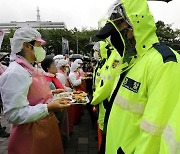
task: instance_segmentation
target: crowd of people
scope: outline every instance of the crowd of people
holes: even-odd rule
[[[4,114],[9,123],[13,124],[11,130],[11,134],[8,146],[8,153],[18,154],[23,153],[27,153],[27,149],[31,153],[51,153],[63,153],[63,143],[69,138],[69,134],[73,131],[73,125],[80,121],[81,115],[84,109],[84,106],[74,106],[69,104],[70,100],[58,98],[59,99],[54,99],[53,95],[61,93],[71,92],[87,92],[86,87],[86,80],[91,79],[92,72],[87,73],[83,71],[83,60],[77,59],[70,63],[69,59],[62,55],[46,55],[45,51],[42,47],[46,42],[42,40],[39,32],[32,28],[28,27],[24,27],[17,30],[16,31],[11,41],[11,48],[12,50],[10,58],[11,62],[9,66],[2,69],[1,80],[1,98],[2,98]],[[43,147],[47,145],[47,149]],[[5,131],[5,128],[1,128]],[[23,143],[23,148],[21,148]]]
[[[11,41],[11,62],[9,66],[3,69],[3,73],[0,77],[0,85],[4,114],[10,124],[12,124],[8,148],[8,154],[64,154],[63,144],[73,129],[73,124],[78,122],[85,107],[77,105],[71,105],[70,100],[64,99],[54,99],[56,94],[66,93],[64,92],[77,93],[83,92],[88,94],[90,101],[86,106],[91,118],[93,126],[97,124],[98,144],[98,154],[177,154],[180,152],[179,145],[180,140],[178,118],[180,102],[180,93],[179,89],[180,81],[180,55],[175,51],[163,43],[160,43],[156,34],[156,26],[146,0],[123,0],[114,4],[109,12],[108,17],[105,24],[96,35],[100,41],[96,42],[93,48],[95,61],[89,63],[91,67],[86,69],[94,72],[84,71],[85,63],[82,58],[70,61],[67,56],[59,55],[47,55],[42,46],[46,43],[41,37],[40,33],[36,30],[29,27],[24,27],[16,30]],[[141,1],[141,5],[135,5],[140,3]]]

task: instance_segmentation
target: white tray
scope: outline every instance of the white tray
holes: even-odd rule
[[[89,99],[90,98],[86,97],[86,102],[84,103],[76,103],[76,100],[74,99],[70,102],[69,103],[69,104],[74,105],[87,105],[85,104],[89,103]]]
[[[73,100],[69,102],[69,104],[74,105],[85,105],[90,102],[88,97],[86,95],[86,102],[84,103],[76,103],[76,100],[74,99],[72,99],[72,93],[69,93],[65,92],[67,93],[62,93],[62,95],[56,94],[53,96],[53,101],[57,99],[65,98]],[[64,96],[65,96],[66,97],[61,97]],[[64,94],[65,94],[66,95],[64,95]]]

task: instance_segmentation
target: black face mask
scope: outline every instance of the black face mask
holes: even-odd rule
[[[116,30],[112,32],[111,35],[111,42],[113,45],[118,51],[121,56],[123,55],[124,46],[121,38],[120,35],[117,30]],[[132,50],[130,49],[134,48],[133,43],[132,44],[133,40],[135,43],[135,39],[134,38],[130,39],[132,40],[128,39],[127,35],[130,28],[131,28],[129,25],[128,27],[121,31],[120,32],[125,42],[126,46],[126,47],[125,51]]]
[[[136,50],[133,45],[134,38],[134,36],[131,40],[127,38],[129,37],[127,36],[128,32],[131,27],[129,25],[128,27],[121,31],[121,33],[126,45],[124,56],[123,62],[127,62],[128,64],[131,62],[133,55],[134,57],[137,53]]]
[[[111,35],[110,39],[112,44],[116,49],[121,56],[123,56],[124,45],[123,44],[122,40],[118,31],[116,30],[112,32]]]
[[[126,46],[126,51],[128,50],[132,50],[130,49],[134,48],[130,39],[128,39],[128,35],[127,37],[128,32],[131,27],[129,25],[128,27],[122,30],[121,33],[125,42]],[[132,38],[132,40],[133,40],[133,39]]]

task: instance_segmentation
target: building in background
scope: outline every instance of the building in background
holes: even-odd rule
[[[59,22],[45,21],[41,21],[40,16],[40,11],[38,7],[37,10],[37,20],[35,21],[30,21],[20,22],[12,21],[9,23],[0,23],[0,29],[4,30],[6,34],[7,33],[10,32],[11,29],[16,30],[18,28],[26,26],[29,26],[36,29],[65,29],[66,27],[65,23],[63,22]]]

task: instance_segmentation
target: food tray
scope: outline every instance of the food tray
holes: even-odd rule
[[[84,103],[76,103],[76,100],[74,99],[73,98],[71,102],[69,102],[69,104],[74,105],[85,105],[89,103],[89,99],[90,98],[86,97],[86,102]]]

